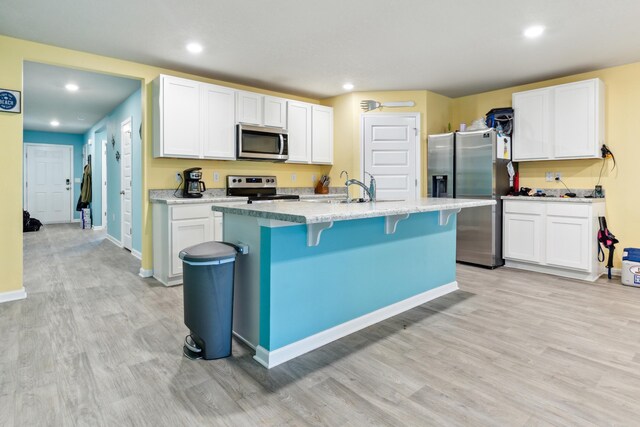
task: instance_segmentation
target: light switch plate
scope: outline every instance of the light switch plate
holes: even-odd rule
[[[294,182],[296,181],[297,177],[296,173],[292,173],[291,176],[291,181]]]
[[[218,182],[219,180],[219,174],[218,172],[214,172],[213,175],[213,180],[214,182]]]
[[[554,180],[553,173],[554,172],[546,172],[546,182],[552,182]]]

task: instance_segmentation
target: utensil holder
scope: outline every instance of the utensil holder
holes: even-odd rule
[[[322,183],[320,182],[319,181],[316,185],[314,190],[315,194],[329,194],[329,187],[324,187]]]

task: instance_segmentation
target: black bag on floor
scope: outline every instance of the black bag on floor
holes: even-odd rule
[[[42,224],[39,220],[35,218],[31,218],[29,212],[23,210],[23,232],[39,231],[40,227],[41,229]]]

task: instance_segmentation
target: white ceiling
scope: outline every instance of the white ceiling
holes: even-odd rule
[[[126,99],[134,92],[141,87],[141,81],[31,62],[25,62],[23,80],[23,106],[24,110],[23,119],[23,127],[27,130],[34,130],[73,133],[84,133]],[[69,83],[77,84],[80,88],[75,92],[69,92],[64,86]],[[53,120],[57,120],[61,124],[54,128],[49,124]]]
[[[0,0],[0,33],[11,36],[143,63],[249,85],[319,98],[341,94],[344,81],[354,82],[355,90],[427,89],[453,97],[626,63],[640,61],[640,0],[514,0],[510,1],[446,0],[332,0],[312,1],[290,0],[192,0],[185,2],[66,0]],[[541,39],[524,40],[522,30],[530,24],[542,24],[548,29]],[[204,44],[204,51],[197,56],[187,53],[185,43],[196,40]]]

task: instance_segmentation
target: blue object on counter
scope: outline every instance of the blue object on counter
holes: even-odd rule
[[[622,260],[625,261],[640,262],[640,248],[624,248],[623,251],[623,256]]]

